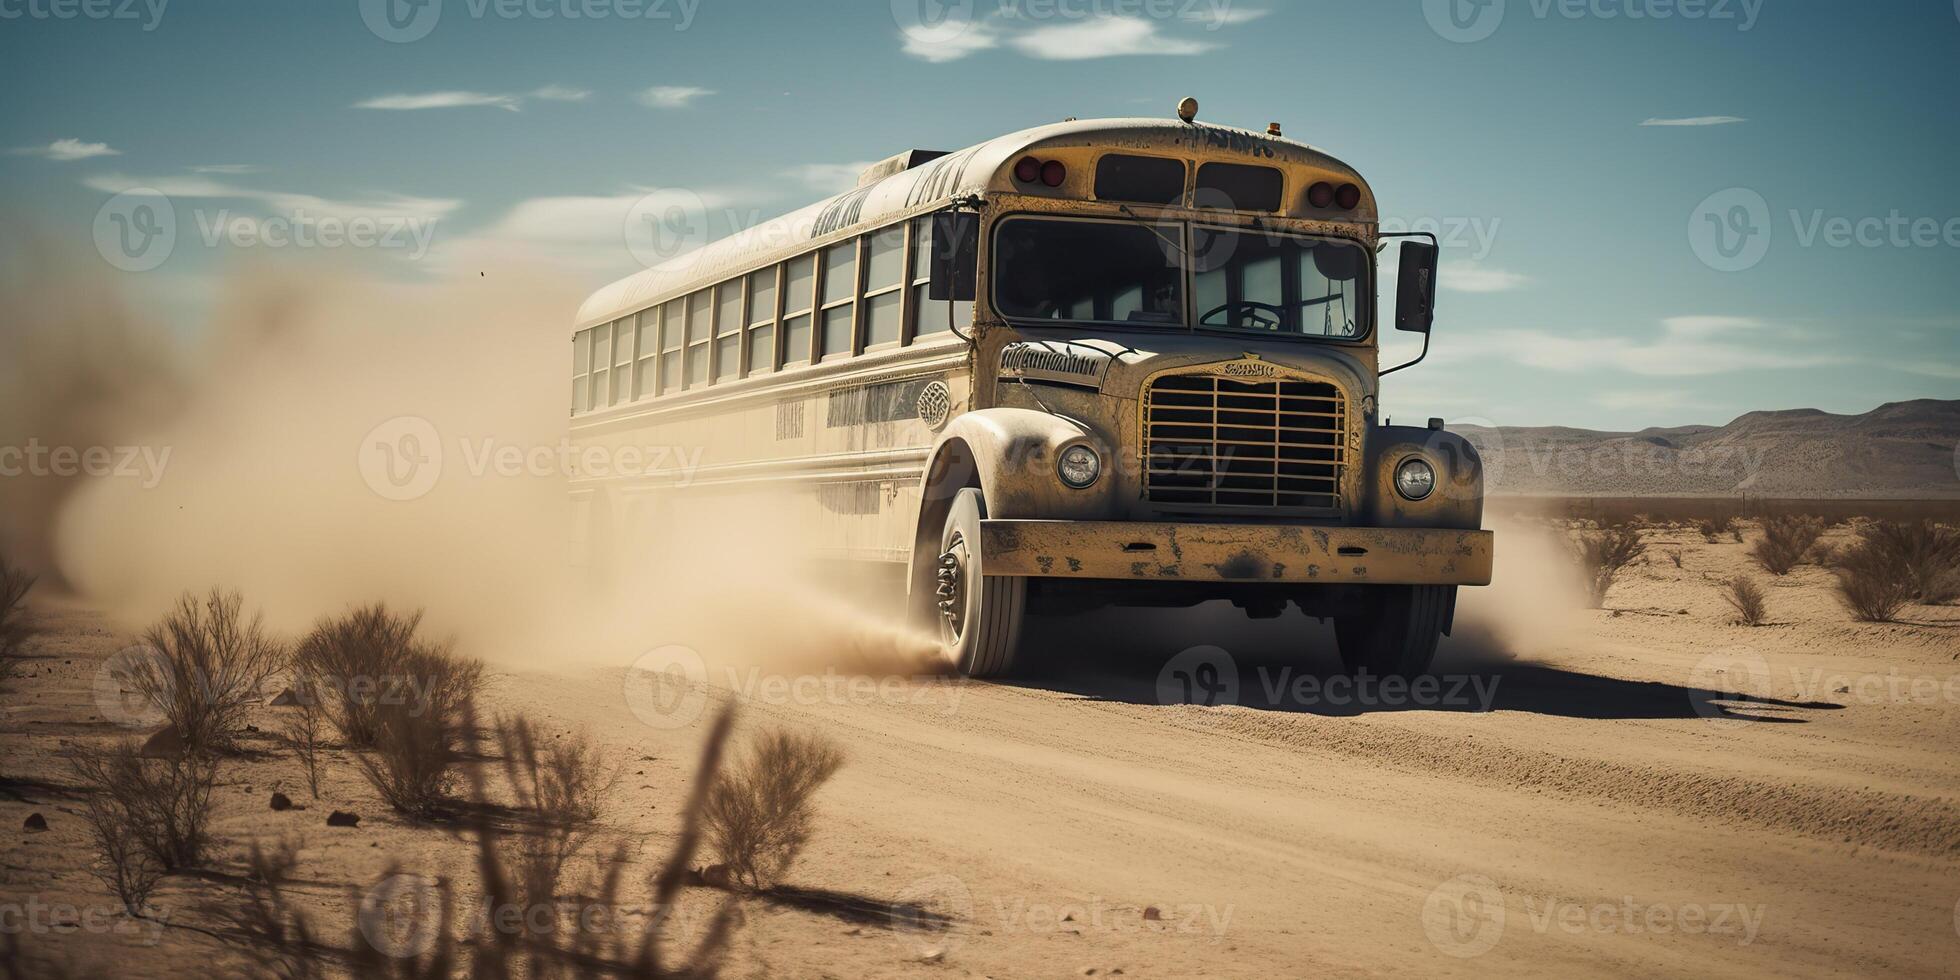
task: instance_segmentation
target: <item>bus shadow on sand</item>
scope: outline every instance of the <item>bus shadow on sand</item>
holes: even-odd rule
[[[1252,710],[1344,717],[1399,711],[1483,712],[1509,711],[1594,720],[1736,719],[1783,724],[1804,724],[1813,712],[1842,710],[1840,703],[1764,697],[1733,689],[1612,677],[1518,660],[1502,649],[1476,640],[1445,645],[1428,677],[1418,682],[1350,677],[1340,669],[1330,637],[1311,636],[1289,653],[1259,642],[1213,643],[1208,654],[1164,643],[1164,637],[1102,635],[1087,644],[1065,630],[1032,644],[1023,655],[1027,669],[1015,684],[1093,700],[1148,706],[1229,705]]]

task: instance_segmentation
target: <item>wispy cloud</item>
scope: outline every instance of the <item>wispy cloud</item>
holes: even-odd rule
[[[1236,7],[1221,4],[1212,9],[1200,10],[1187,10],[1180,15],[1180,19],[1205,25],[1207,30],[1214,30],[1226,26],[1236,26],[1262,18],[1272,12],[1267,9]]]
[[[1849,357],[1787,345],[1789,330],[1752,318],[1723,316],[1685,316],[1664,319],[1659,337],[1644,342],[1621,336],[1583,336],[1570,333],[1532,330],[1505,330],[1493,332],[1490,349],[1527,366],[1553,371],[1572,372],[1614,368],[1645,376],[1700,376],[1746,370],[1806,368],[1848,363]]]
[[[121,151],[114,149],[105,143],[97,142],[86,142],[71,138],[62,138],[44,146],[21,147],[14,150],[15,154],[36,156],[59,162],[69,162],[105,156],[121,155]]]
[[[209,164],[190,167],[192,173],[215,175],[243,175],[261,172],[263,168],[249,164]]]
[[[308,193],[245,187],[201,176],[130,176],[118,174],[103,174],[84,178],[82,183],[89,188],[113,194],[136,188],[152,189],[168,198],[254,201],[277,213],[289,215],[304,212],[310,217],[365,218],[401,217],[426,219],[447,215],[463,202],[457,200],[387,194],[355,199],[325,198]]]
[[[442,91],[429,93],[385,95],[356,103],[355,108],[378,110],[405,111],[457,108],[492,107],[513,111],[520,110],[521,100],[518,96],[467,91]]]
[[[1739,124],[1747,121],[1745,117],[1723,116],[1711,116],[1676,118],[1650,118],[1640,123],[1641,127],[1700,127]]]
[[[782,175],[800,182],[815,190],[831,193],[848,190],[855,186],[860,174],[874,161],[857,161],[859,162],[806,164],[784,171]]]
[[[653,86],[640,93],[638,98],[641,103],[649,107],[660,109],[677,109],[687,107],[700,98],[714,94],[714,90],[693,86]]]
[[[1010,37],[1009,44],[1024,54],[1042,60],[1084,60],[1118,56],[1163,55],[1185,56],[1201,54],[1221,47],[1216,43],[1164,36],[1154,22],[1136,17],[1106,16],[1075,23],[1039,27]]]
[[[1459,292],[1476,293],[1493,293],[1516,289],[1527,282],[1528,278],[1521,274],[1493,268],[1464,263],[1446,263],[1439,269],[1438,286],[1443,289]]]
[[[544,86],[530,93],[532,97],[541,100],[575,102],[584,101],[590,97],[592,93],[588,90],[553,84]]]
[[[932,36],[923,31],[905,33],[902,50],[906,55],[935,64],[957,61],[977,52],[999,47],[999,33],[991,22],[978,22],[966,26],[964,30],[947,37]]]

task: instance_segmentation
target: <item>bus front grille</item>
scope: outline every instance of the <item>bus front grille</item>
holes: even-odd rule
[[[1253,380],[1205,375],[1172,375],[1156,378],[1145,393],[1143,426],[1146,499],[1161,506],[1339,510],[1346,455],[1346,398],[1333,384],[1300,380]]]

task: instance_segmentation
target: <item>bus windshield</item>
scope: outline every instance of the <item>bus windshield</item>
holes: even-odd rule
[[[1366,331],[1360,278],[1366,265],[1366,250],[1353,242],[1261,231],[1164,222],[1018,218],[1003,222],[996,235],[992,274],[997,311],[1006,319],[1187,327],[1184,294],[1188,291],[1197,328],[1353,340]]]

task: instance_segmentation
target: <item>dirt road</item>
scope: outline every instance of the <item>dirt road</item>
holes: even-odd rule
[[[1681,975],[1942,975],[1960,968],[1960,608],[1914,606],[1905,625],[1852,624],[1829,597],[1826,573],[1807,565],[1771,588],[1773,626],[1733,627],[1709,578],[1741,569],[1741,546],[1661,531],[1648,564],[1631,570],[1603,611],[1577,613],[1569,627],[1455,644],[1434,687],[1353,692],[1331,675],[1331,643],[1298,617],[1243,627],[1152,613],[1063,623],[1035,655],[1052,666],[1013,686],[709,667],[707,687],[657,688],[622,667],[505,673],[494,682],[494,705],[592,731],[637,767],[617,791],[612,821],[663,836],[715,704],[737,699],[744,727],[775,722],[825,733],[846,749],[849,764],[821,794],[821,823],[785,894],[751,901],[730,967],[734,975],[863,976]],[[391,852],[467,867],[467,849],[449,837],[380,819],[370,837],[311,843],[324,877],[362,883]],[[10,892],[61,861],[26,837],[9,854]],[[222,833],[262,832],[263,805],[254,797],[220,824]],[[17,713],[5,730],[10,755],[51,738]],[[17,827],[24,804],[5,802],[3,815]]]

